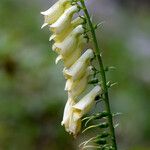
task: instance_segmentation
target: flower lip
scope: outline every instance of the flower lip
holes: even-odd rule
[[[95,97],[99,94],[102,92],[100,91],[102,91],[100,86],[98,85],[96,86],[86,95],[82,98],[79,102],[72,106],[74,110],[75,111],[73,112],[78,114],[80,118],[89,111],[89,110],[92,106],[94,102]]]
[[[43,15],[49,15],[53,13],[54,11],[55,10],[59,8],[57,7],[60,7],[64,5],[68,2],[69,4],[69,0],[60,0],[58,1],[52,6],[47,10],[45,11],[39,12]]]
[[[64,124],[68,123],[70,115],[72,114],[72,107],[75,102],[74,101],[72,98],[68,97],[67,103],[66,103],[64,111],[63,118],[61,125],[66,125]]]
[[[71,8],[66,9],[64,13],[58,18],[58,20],[51,25],[50,26],[50,30],[57,34],[61,33],[62,31],[67,29],[71,24],[71,20],[74,13],[78,11],[78,9],[76,5],[74,6],[69,7]]]
[[[45,18],[44,25],[43,23],[42,28],[49,24],[49,25],[52,24],[57,21],[58,18],[62,15],[66,8],[67,9],[69,6],[70,8],[70,5],[66,6],[68,4],[69,4],[71,3],[67,0],[60,0],[58,1],[51,7],[49,9],[40,13],[43,15],[44,15],[44,20]]]

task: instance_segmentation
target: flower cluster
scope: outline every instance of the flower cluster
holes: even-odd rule
[[[40,13],[44,16],[45,20],[42,28],[48,25],[50,30],[52,34],[49,41],[53,40],[54,42],[52,49],[54,51],[59,55],[56,59],[56,64],[61,60],[63,61],[64,65],[63,73],[66,80],[66,84],[65,89],[68,93],[68,99],[65,107],[64,112],[62,123],[65,127],[66,131],[75,136],[78,134],[81,129],[81,119],[91,108],[94,102],[96,97],[101,93],[101,86],[97,85],[87,94],[84,97],[82,93],[86,91],[88,83],[90,77],[93,73],[93,68],[90,60],[94,58],[94,53],[92,49],[88,49],[84,50],[84,46],[88,40],[85,37],[85,30],[83,25],[84,21],[82,17],[78,16],[79,17],[74,17],[80,10],[77,4],[73,3],[69,0],[59,0],[50,8],[46,11]]]

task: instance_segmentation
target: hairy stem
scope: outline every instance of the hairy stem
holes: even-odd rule
[[[95,54],[99,64],[100,69],[100,73],[102,82],[102,87],[104,92],[103,96],[105,104],[105,108],[108,113],[109,113],[108,118],[109,127],[111,136],[112,144],[112,145],[114,149],[115,150],[117,150],[117,146],[116,142],[115,131],[113,124],[112,114],[111,112],[109,100],[108,91],[107,83],[106,78],[104,67],[101,55],[100,54],[100,50],[97,39],[94,27],[92,22],[90,18],[90,16],[86,7],[84,0],[80,0],[84,12],[88,23],[91,30],[91,32],[92,36],[95,49]]]

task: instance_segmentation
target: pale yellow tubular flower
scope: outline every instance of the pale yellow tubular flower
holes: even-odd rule
[[[87,40],[87,38],[86,40],[82,34],[79,38],[79,41],[77,49],[71,54],[70,55],[68,58],[66,57],[62,60],[64,61],[64,65],[67,69],[68,68],[74,64],[76,60],[80,57],[84,49],[84,44],[86,44]]]
[[[56,64],[61,60],[65,61],[64,62],[64,66],[68,68],[75,63],[75,62],[81,55],[84,48],[84,45],[87,41],[82,34],[79,38],[79,42],[76,50],[69,55],[71,56],[66,57],[62,57],[64,56],[60,55],[57,57],[55,63],[56,61]]]
[[[88,80],[90,75],[93,73],[92,68],[92,66],[89,66],[87,69],[87,70],[83,77],[78,80],[77,80],[74,82],[73,82],[72,86],[69,90],[69,92],[72,98],[77,98],[83,91],[84,93],[84,91],[86,88],[88,84]]]
[[[70,117],[72,114],[72,107],[75,103],[75,100],[68,96],[68,98],[67,102],[65,106],[63,117],[63,119],[61,123],[62,127],[64,125],[66,129],[67,133],[69,129],[69,123]]]
[[[70,26],[65,30],[64,30],[59,34],[55,34],[55,33],[50,36],[49,41],[53,40],[58,43],[62,42],[65,38],[65,36],[66,38],[68,34],[75,28],[79,25],[83,23],[83,19],[80,17],[78,17],[72,21]]]
[[[78,60],[69,68],[64,68],[63,72],[66,79],[72,78],[73,82],[74,81],[82,77],[86,71],[87,68],[90,62],[90,61],[94,56],[93,50],[89,49],[88,50],[84,52]]]
[[[60,43],[57,43],[57,42],[53,44],[52,49],[53,51],[57,51],[56,52],[64,57],[66,57],[70,55],[75,49],[76,51],[76,49],[78,45],[80,34],[81,36],[84,32],[84,30],[82,26],[83,25],[81,25],[77,26],[64,40]]]
[[[47,25],[54,23],[63,13],[67,7],[70,7],[70,2],[67,0],[60,0],[57,2],[51,7],[47,10],[43,12],[40,13],[43,15],[44,15],[44,20],[45,18],[44,23],[41,28],[45,27]]]
[[[78,11],[78,7],[75,5],[74,5],[69,8],[65,10],[65,11],[59,18],[56,22],[51,25],[50,26],[50,31],[54,32],[56,34],[60,34],[61,32],[67,30],[65,29],[69,29],[68,28],[71,24],[72,17],[74,13]]]
[[[80,87],[79,89],[76,88],[80,85],[83,87],[85,87],[85,84],[87,84],[89,76],[93,74],[94,72],[93,71],[93,67],[91,66],[89,66],[86,71],[83,77],[78,80],[74,81],[71,79],[71,78],[66,81],[66,83],[65,90],[68,91],[74,91],[75,89],[83,91],[81,90],[84,89]]]
[[[81,117],[87,113],[91,108],[93,106],[94,100],[97,95],[101,93],[101,89],[100,86],[97,86],[93,88],[87,95],[82,98],[79,102],[72,106],[72,113],[70,115],[69,124],[69,128],[67,130],[68,132],[73,134],[76,137],[79,132],[80,132],[81,128]]]
[[[80,118],[87,113],[88,113],[88,112],[91,108],[93,106],[94,102],[96,96],[102,93],[102,90],[100,86],[98,85],[94,87],[87,95],[82,98],[79,102],[72,106],[73,108],[73,113],[77,114],[76,115],[76,119]]]

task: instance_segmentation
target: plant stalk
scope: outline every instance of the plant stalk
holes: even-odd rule
[[[109,113],[108,118],[108,120],[110,132],[112,143],[112,147],[113,145],[114,150],[117,150],[117,145],[116,141],[115,130],[114,128],[112,115],[110,107],[109,99],[108,90],[106,76],[103,63],[102,58],[100,54],[100,50],[97,39],[94,26],[93,25],[88,11],[85,4],[84,0],[80,0],[82,7],[82,8],[84,12],[88,23],[91,30],[92,38],[93,36],[93,41],[95,49],[95,54],[99,64],[100,69],[100,73],[102,82],[102,88],[104,92],[103,97],[105,104],[105,108],[108,113]]]

